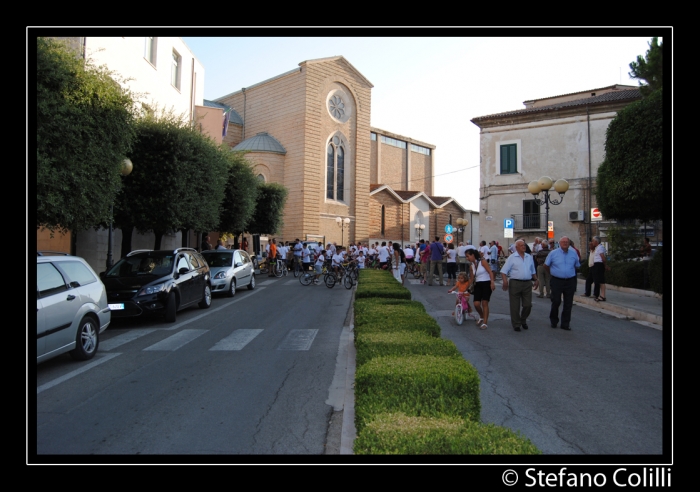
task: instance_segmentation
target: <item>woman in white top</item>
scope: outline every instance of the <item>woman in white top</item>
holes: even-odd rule
[[[474,296],[474,306],[480,317],[476,324],[483,329],[487,328],[489,312],[489,303],[491,294],[495,289],[495,282],[494,275],[488,262],[482,257],[480,252],[474,249],[469,249],[465,251],[467,259],[471,264],[472,272],[470,282],[474,284],[473,294]]]
[[[403,286],[405,276],[405,270],[406,266],[405,259],[405,255],[399,244],[400,243],[393,243],[393,252],[392,271],[396,280],[402,283]]]

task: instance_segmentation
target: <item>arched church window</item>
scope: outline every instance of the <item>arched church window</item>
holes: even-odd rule
[[[340,201],[344,201],[344,187],[345,153],[344,144],[338,136],[334,136],[328,145],[327,150],[326,191],[326,198]]]

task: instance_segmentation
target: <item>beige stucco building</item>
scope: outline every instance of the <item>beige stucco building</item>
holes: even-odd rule
[[[562,178],[568,181],[569,187],[561,204],[550,205],[548,218],[553,224],[555,239],[565,235],[573,239],[580,250],[591,235],[604,235],[607,222],[591,221],[591,209],[597,205],[594,193],[597,170],[605,156],[606,129],[619,110],[642,97],[637,87],[612,84],[607,87],[523,102],[525,109],[478,117],[470,120],[480,128],[480,158],[481,166],[480,205],[481,211],[480,240],[498,240],[510,245],[515,239],[504,239],[504,219],[514,219],[514,237],[524,236],[529,243],[537,236],[547,237],[547,221],[545,205],[536,203],[532,194],[528,192],[528,183],[545,175],[555,180]],[[560,198],[553,188],[549,195],[555,199]]]
[[[433,197],[433,177],[435,173],[435,146],[370,126],[372,83],[341,56],[301,62],[298,68],[218,98],[214,102],[233,110],[225,140],[235,150],[245,150],[259,179],[283,184],[289,192],[283,218],[284,226],[275,236],[282,240],[309,239],[340,243],[390,240],[406,242],[417,240],[415,223],[427,226],[421,233],[424,239],[432,232],[439,232],[449,220],[471,217],[468,212],[450,197]],[[338,218],[344,223],[349,220],[347,226],[338,227]]]

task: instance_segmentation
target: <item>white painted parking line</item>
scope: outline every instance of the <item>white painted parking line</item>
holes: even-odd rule
[[[305,351],[309,349],[319,329],[297,329],[295,330],[291,330],[289,333],[276,349],[278,350],[284,350]]]
[[[104,341],[100,341],[99,349],[105,351],[110,351],[122,345],[130,342],[158,330],[153,328],[132,330]]]
[[[159,342],[144,349],[144,351],[173,351],[178,349],[210,330],[204,330],[184,329]]]
[[[68,380],[105,362],[121,354],[120,353],[102,354],[98,352],[93,360],[90,362],[81,366],[80,368],[70,372],[65,375],[37,387],[37,394],[38,394],[50,388]]]
[[[245,346],[263,331],[262,329],[238,329],[228,336],[216,343],[215,346],[209,349],[211,351],[235,351],[243,349]]]

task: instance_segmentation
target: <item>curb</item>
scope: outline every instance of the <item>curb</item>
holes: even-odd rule
[[[663,324],[663,317],[661,316],[606,302],[603,303],[599,303],[592,299],[575,294],[574,301],[585,307],[594,307],[601,310],[614,312],[630,319],[644,321],[662,326]]]

